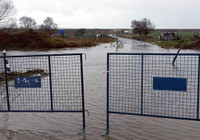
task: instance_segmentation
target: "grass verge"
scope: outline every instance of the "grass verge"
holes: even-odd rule
[[[191,32],[189,35],[189,33],[185,34],[187,33],[182,34],[185,36],[181,38],[183,39],[177,40],[173,40],[169,41],[159,40],[158,37],[155,36],[159,35],[154,33],[147,35],[149,36],[144,36],[140,37],[137,35],[130,35],[132,34],[126,35],[117,35],[121,37],[129,38],[142,41],[148,42],[159,46],[163,48],[170,49],[174,49],[178,48],[185,49],[189,49],[200,50],[200,37],[193,37]],[[179,36],[182,36],[181,33],[177,33],[181,35]]]

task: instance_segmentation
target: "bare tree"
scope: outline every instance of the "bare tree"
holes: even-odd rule
[[[133,33],[139,33],[139,34],[141,38],[142,32],[142,26],[141,21],[133,20],[131,26],[133,30]]]
[[[9,29],[10,28],[18,28],[17,19],[13,18],[9,19],[7,23]]]
[[[57,24],[55,23],[54,22],[52,18],[51,17],[47,17],[44,21],[40,28],[46,32],[50,35],[53,35],[57,30]]]
[[[156,28],[155,27],[155,26],[149,19],[145,18],[141,20],[133,20],[131,26],[133,30],[133,33],[139,33],[141,38],[142,34],[147,35]]]
[[[143,19],[142,20],[143,34],[146,35],[147,35],[156,28],[155,27],[155,26],[149,19],[145,18]]]
[[[13,32],[17,31],[18,27],[17,20],[14,18],[10,18],[10,19],[6,21],[6,22],[3,26],[3,28],[7,30],[9,32]]]
[[[26,28],[27,29],[32,28],[36,25],[36,21],[32,18],[30,17],[24,16],[19,19],[20,20],[20,24],[22,28]]]
[[[16,13],[16,9],[15,9],[12,1],[10,0],[0,0],[0,23],[4,23],[8,18],[12,16]]]

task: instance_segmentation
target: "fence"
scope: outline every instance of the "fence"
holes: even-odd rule
[[[200,54],[179,54],[174,64],[172,63],[176,54],[144,54],[122,53],[108,53],[107,56],[107,124],[107,131],[105,131],[103,135],[109,132],[109,114],[111,113],[120,114],[137,115],[159,117],[180,119],[199,120],[199,83],[200,73],[199,75],[200,67]]]
[[[0,112],[78,112],[82,112],[83,124],[83,130],[85,127],[85,118],[84,91],[82,58],[82,54],[52,54],[50,55],[37,55],[15,56],[6,56],[0,57]],[[9,72],[6,63],[7,61],[10,67],[10,71]]]
[[[95,34],[90,34],[92,35],[88,34],[86,35],[75,35],[75,37],[80,38],[96,38],[98,36]],[[71,35],[64,35],[64,38],[73,38],[73,36]],[[55,35],[53,36],[58,38],[59,36],[60,35]]]

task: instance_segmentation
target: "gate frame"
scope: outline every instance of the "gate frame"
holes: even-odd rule
[[[3,56],[0,56],[0,58],[3,58],[5,77],[6,94],[7,102],[7,110],[0,110],[0,112],[29,112],[48,113],[52,112],[57,113],[62,113],[66,112],[75,113],[80,113],[82,112],[82,130],[78,133],[80,134],[84,132],[85,130],[85,110],[84,93],[84,83],[83,66],[83,61],[82,57],[86,54],[81,53],[77,53],[59,54],[50,54],[32,55],[19,55],[7,56],[6,53],[3,53]],[[8,81],[7,77],[8,75],[7,68],[6,64],[7,58],[12,58],[15,57],[23,57],[21,58],[30,57],[47,57],[48,61],[49,69],[49,82],[50,96],[51,110],[47,111],[49,110],[41,111],[43,110],[36,111],[38,110],[29,110],[31,111],[23,110],[10,110],[9,92],[8,87]],[[81,82],[82,102],[82,111],[76,111],[71,110],[65,111],[54,111],[53,108],[53,93],[52,88],[51,65],[51,56],[73,56],[75,55],[80,56],[80,66],[81,78]]]
[[[107,92],[106,97],[107,95],[106,117],[106,129],[103,133],[102,136],[109,134],[109,120],[110,118],[109,113],[114,114],[134,115],[139,116],[153,117],[164,118],[174,119],[187,120],[200,121],[199,114],[199,110],[200,88],[199,90],[200,84],[200,53],[180,53],[180,55],[178,50],[178,53],[107,53],[107,90],[106,90]],[[143,114],[143,78],[143,71],[144,61],[143,57],[146,55],[174,55],[176,58],[178,55],[183,56],[197,56],[198,58],[198,67],[197,82],[198,80],[197,87],[197,112],[197,116],[195,119],[191,118],[172,117],[168,116],[155,115],[151,115]],[[111,56],[112,55],[137,55],[141,56],[141,113],[131,113],[117,112],[109,111],[109,56]]]

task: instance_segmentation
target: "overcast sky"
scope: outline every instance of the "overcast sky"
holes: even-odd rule
[[[22,16],[29,16],[35,19],[38,24],[41,24],[46,17],[52,17],[57,24],[58,24],[59,28],[130,28],[132,19],[139,20],[143,18],[147,18],[151,20],[156,26],[156,28],[196,28],[200,29],[200,0],[13,0],[15,6],[17,10],[17,20]]]

